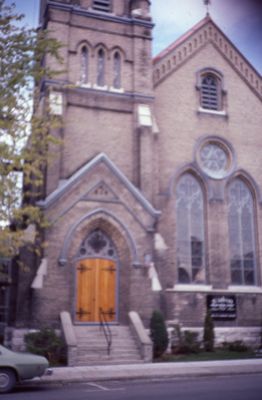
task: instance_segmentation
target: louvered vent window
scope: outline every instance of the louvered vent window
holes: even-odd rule
[[[202,75],[201,84],[201,104],[202,108],[212,110],[220,110],[221,108],[221,100],[220,87],[221,87],[219,79],[214,75],[212,74],[207,74],[203,76]]]
[[[110,12],[111,10],[111,1],[109,0],[94,0],[93,3],[93,9],[99,11],[106,12]]]

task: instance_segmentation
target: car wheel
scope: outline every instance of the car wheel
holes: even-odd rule
[[[0,368],[0,393],[6,393],[12,390],[16,384],[16,377],[15,372],[11,369],[4,368]]]

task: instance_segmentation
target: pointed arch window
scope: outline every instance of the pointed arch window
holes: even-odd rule
[[[81,58],[80,62],[81,67],[80,74],[80,81],[82,84],[86,84],[88,81],[88,72],[89,64],[88,59],[89,57],[88,50],[87,46],[83,46],[81,50]]]
[[[218,111],[222,109],[222,103],[221,98],[222,100],[221,91],[221,81],[219,77],[212,73],[208,72],[201,76],[201,85],[200,89],[201,99],[201,107],[205,109],[212,110],[216,110]]]
[[[228,213],[229,235],[230,260],[231,274],[231,283],[237,285],[256,285],[256,244],[255,233],[254,210],[254,202],[252,194],[249,188],[241,179],[237,178],[228,186]]]
[[[202,189],[196,178],[191,173],[186,173],[179,179],[176,189],[176,262],[178,270],[178,279],[179,283],[187,284],[194,283],[202,284],[206,282],[205,251],[205,237],[204,214],[204,198]]]
[[[218,115],[226,115],[225,106],[226,108],[225,95],[226,95],[225,84],[223,75],[220,71],[215,68],[211,67],[207,67],[202,69],[196,73],[197,82],[196,87],[199,92],[199,99],[200,105],[199,112],[213,112]]]
[[[121,57],[119,52],[115,52],[113,62],[113,87],[116,89],[120,89],[121,87]]]
[[[97,64],[97,85],[101,87],[103,87],[105,84],[105,53],[103,49],[99,49],[98,53]]]

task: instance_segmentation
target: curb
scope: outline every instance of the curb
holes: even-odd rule
[[[119,380],[172,379],[181,379],[191,377],[195,377],[252,374],[262,374],[262,360],[250,360],[212,361],[171,363],[143,364],[100,366],[72,367],[59,367],[53,369],[53,375],[33,379],[30,383],[48,384],[90,382],[98,381]]]

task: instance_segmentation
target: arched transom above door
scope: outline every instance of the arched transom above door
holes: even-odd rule
[[[103,258],[116,259],[117,257],[116,251],[112,241],[110,239],[104,232],[99,229],[96,229],[88,235],[83,241],[78,252],[77,257],[78,259],[83,258],[90,258],[88,257],[97,258]]]

